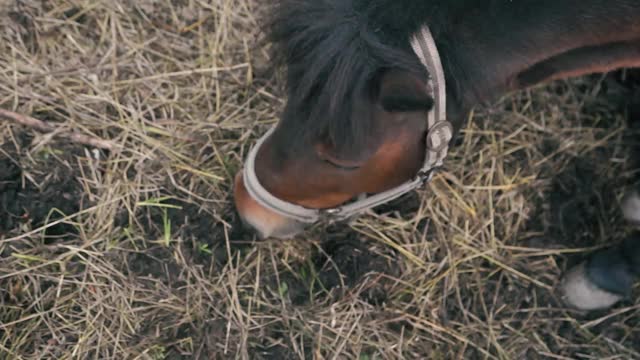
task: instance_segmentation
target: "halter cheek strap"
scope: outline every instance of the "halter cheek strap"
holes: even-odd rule
[[[426,151],[423,166],[415,178],[395,188],[370,196],[363,195],[357,200],[338,207],[327,209],[310,209],[284,201],[274,196],[262,186],[255,172],[255,163],[258,150],[275,129],[271,128],[254,146],[247,157],[243,173],[244,184],[250,196],[262,206],[282,216],[304,223],[312,224],[322,220],[342,221],[366,210],[388,202],[420,187],[426,182],[431,180],[434,170],[441,167],[448,152],[449,144],[453,136],[453,128],[450,122],[446,120],[446,87],[444,74],[439,54],[433,37],[428,27],[424,26],[411,40],[411,46],[421,62],[426,68],[430,76],[427,82],[427,89],[434,97],[435,102],[434,107],[427,115],[428,132],[426,139]]]

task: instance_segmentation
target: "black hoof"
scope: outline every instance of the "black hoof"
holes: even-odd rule
[[[593,254],[584,262],[568,271],[561,285],[561,290],[563,294],[563,298],[568,305],[583,310],[592,310],[608,308],[621,300],[630,296],[634,283],[637,279],[640,271],[640,239],[637,235],[628,238],[621,244],[611,248],[599,251]]]
[[[589,311],[609,308],[614,305],[619,301],[623,299],[623,296],[609,292],[600,288],[589,278],[585,262],[569,270],[566,274],[560,286],[563,301],[569,306],[581,310]]]

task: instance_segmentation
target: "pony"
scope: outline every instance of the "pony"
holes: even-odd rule
[[[413,179],[423,166],[430,129],[426,119],[437,105],[436,94],[445,88],[432,89],[434,71],[425,65],[410,40],[426,28],[435,47],[446,89],[445,117],[453,132],[445,141],[450,142],[473,107],[512,92],[553,80],[640,66],[640,0],[447,0],[275,0],[266,24],[267,39],[273,43],[276,63],[286,66],[287,101],[280,121],[256,149],[250,171],[273,200],[302,209],[335,209],[363,194],[384,193]],[[586,310],[610,307],[628,294],[640,272],[640,239],[630,238],[619,246],[597,252],[565,275],[561,289],[568,305]],[[234,184],[235,206],[243,221],[262,237],[291,237],[305,230],[306,223],[267,206],[247,190],[247,168],[237,174]],[[633,191],[623,203],[625,218],[640,222],[640,194]]]

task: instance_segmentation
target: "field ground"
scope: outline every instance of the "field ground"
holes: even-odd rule
[[[347,359],[640,359],[640,294],[607,312],[583,313],[564,308],[555,290],[563,271],[593,249],[617,242],[634,229],[622,221],[618,205],[623,192],[637,180],[632,154],[638,149],[637,132],[625,124],[639,114],[629,99],[640,99],[640,78],[631,71],[564,81],[507,97],[472,114],[447,166],[428,188],[367,214],[350,225],[317,228],[292,241],[258,241],[239,227],[231,202],[232,179],[253,141],[275,121],[283,103],[281,77],[268,67],[268,48],[260,45],[258,20],[265,6],[251,0],[105,1],[97,0],[0,0],[0,108],[53,123],[57,132],[48,135],[3,119],[0,123],[0,359],[124,359],[235,358],[268,359],[328,358]],[[116,147],[108,152],[65,139],[69,131],[111,141]]]

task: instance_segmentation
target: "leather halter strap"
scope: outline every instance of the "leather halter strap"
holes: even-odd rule
[[[274,131],[275,126],[259,139],[250,152],[246,160],[243,175],[244,184],[250,196],[262,206],[282,216],[304,223],[312,224],[322,220],[338,221],[345,220],[359,213],[395,199],[420,187],[425,183],[431,180],[434,171],[441,166],[448,152],[449,144],[453,136],[453,128],[450,122],[446,120],[446,87],[444,74],[439,54],[433,37],[428,27],[424,26],[411,38],[411,46],[418,57],[429,73],[427,84],[428,90],[434,97],[435,102],[434,107],[427,115],[428,131],[426,139],[426,151],[423,166],[415,178],[404,183],[397,187],[371,196],[361,195],[358,200],[331,209],[311,209],[284,201],[274,196],[262,186],[255,172],[255,164],[257,153],[264,142]]]

